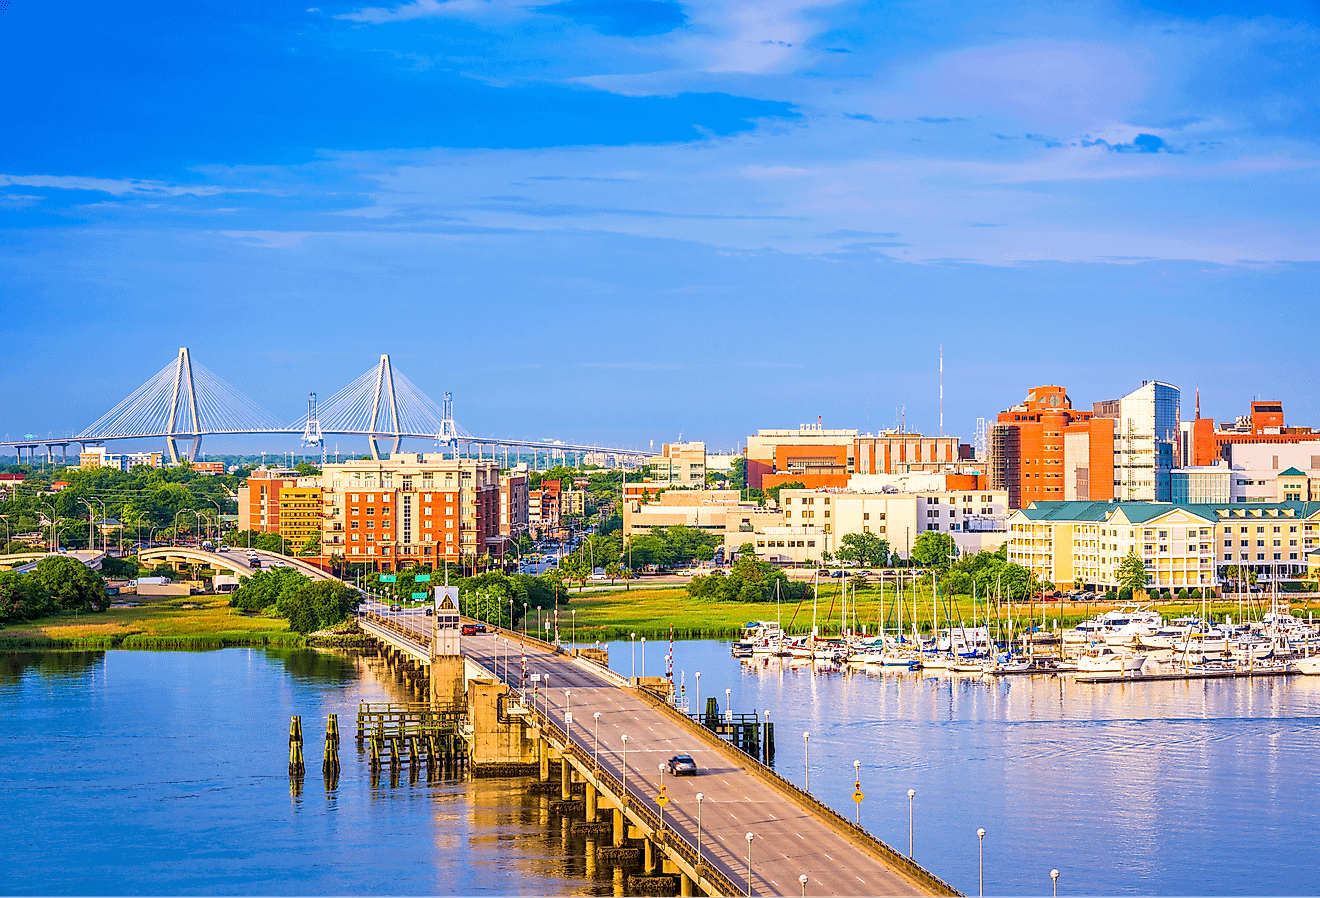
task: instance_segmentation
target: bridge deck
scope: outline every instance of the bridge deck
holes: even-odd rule
[[[664,777],[669,801],[665,809],[666,824],[695,845],[697,826],[697,792],[701,792],[702,855],[735,883],[747,883],[747,832],[755,834],[752,849],[752,894],[799,894],[801,874],[808,875],[808,895],[931,895],[932,882],[921,883],[883,858],[875,850],[793,794],[791,787],[778,786],[748,769],[752,760],[732,746],[716,746],[638,691],[622,687],[569,658],[538,645],[525,646],[527,673],[549,678],[549,689],[541,688],[537,703],[547,705],[550,718],[563,727],[565,710],[572,712],[571,738],[588,757],[597,749],[594,713],[599,711],[599,764],[627,784],[629,793],[658,815],[655,799],[661,779],[658,766],[676,753],[690,753],[700,766],[698,777]],[[463,638],[463,653],[516,689],[522,683],[521,645],[492,634]],[[425,638],[432,618],[406,614],[396,617],[397,624]],[[625,771],[622,735],[628,735]]]

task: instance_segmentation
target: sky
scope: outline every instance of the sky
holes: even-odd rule
[[[1231,420],[1255,398],[1282,399],[1290,424],[1319,425],[1320,312],[1320,9],[1315,2],[813,2],[809,0],[408,0],[398,3],[95,3],[0,2],[0,330],[7,380],[0,435],[79,432],[189,346],[193,358],[281,420],[296,420],[310,390],[327,397],[373,366],[381,354],[436,401],[451,390],[458,422],[472,434],[641,447],[684,439],[732,449],[757,429],[820,421],[828,427],[940,431],[939,360],[944,353],[944,432],[965,438],[1039,384],[1062,384],[1084,408],[1158,378],[1183,388],[1185,419],[1199,388],[1204,415]],[[285,439],[209,447],[293,450]]]

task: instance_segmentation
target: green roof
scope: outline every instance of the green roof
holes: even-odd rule
[[[1238,503],[1175,503],[1116,501],[1034,501],[1029,508],[1018,510],[1030,520],[1046,522],[1103,522],[1110,519],[1115,511],[1121,511],[1126,519],[1133,524],[1141,524],[1176,510],[1180,510],[1208,521],[1221,520],[1220,511],[1240,511],[1291,510],[1294,518],[1309,518],[1320,513],[1320,502]]]
[[[1307,477],[1306,473],[1294,467],[1290,467],[1290,468],[1279,473],[1278,477]]]

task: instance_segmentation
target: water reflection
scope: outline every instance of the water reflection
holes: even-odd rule
[[[1089,685],[1064,677],[996,677],[788,662],[772,658],[732,659],[726,643],[675,643],[675,674],[690,684],[701,670],[701,703],[714,694],[724,711],[727,688],[735,711],[770,708],[776,724],[777,771],[800,786],[805,782],[803,731],[810,731],[811,791],[851,820],[854,759],[861,760],[863,824],[891,845],[908,845],[908,788],[914,788],[915,857],[970,895],[977,889],[977,827],[986,827],[986,889],[997,893],[1050,894],[1049,869],[1063,870],[1060,891],[1109,894],[1306,894],[1314,891],[1314,870],[1320,858],[1310,822],[1320,789],[1312,772],[1312,748],[1320,734],[1320,678],[1302,677]],[[610,646],[615,669],[627,674],[628,643]]]
[[[58,680],[65,679],[84,680],[104,661],[105,651],[67,651],[57,652],[20,650],[0,652],[0,681],[7,684],[19,682],[28,672],[47,679]]]

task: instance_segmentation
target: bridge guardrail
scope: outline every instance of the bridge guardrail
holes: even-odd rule
[[[698,873],[701,880],[716,887],[724,896],[742,895],[744,887],[739,885],[717,865],[715,860],[705,856],[699,858],[695,846],[687,840],[686,834],[669,827],[662,830],[660,816],[649,807],[645,800],[634,800],[631,795],[625,793],[622,782],[610,772],[594,765],[594,757],[584,756],[585,748],[578,746],[560,726],[539,710],[533,708],[533,714],[538,720],[538,724],[556,735],[568,751],[574,754],[583,766],[593,770],[598,780],[606,784],[636,816],[642,819],[653,832],[661,834],[661,838],[655,839],[677,853]]]
[[[835,830],[848,837],[863,843],[867,848],[904,874],[936,895],[959,896],[963,894],[933,873],[876,837],[812,795],[784,778],[752,756],[744,754],[743,768],[758,778],[806,805],[814,813],[826,820]],[[731,745],[704,728],[647,690],[639,689],[638,693],[654,706],[695,734],[710,746],[726,752]]]

